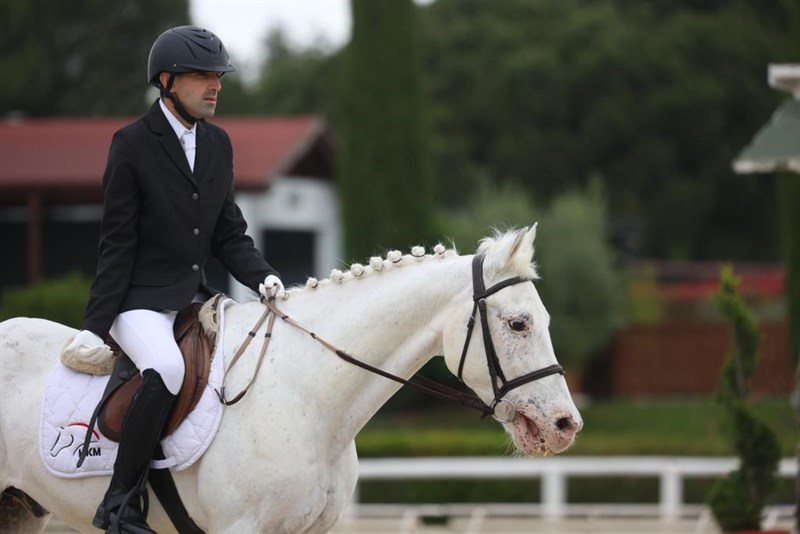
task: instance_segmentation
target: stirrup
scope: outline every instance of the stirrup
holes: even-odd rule
[[[119,492],[105,497],[98,507],[95,516],[92,521],[93,526],[106,532],[132,534],[156,534],[154,530],[150,529],[147,523],[147,517],[149,513],[149,495],[145,486],[148,470],[142,473],[138,484],[125,493]],[[124,523],[125,516],[135,521],[133,523]],[[136,502],[136,508],[132,507],[134,497],[138,501],[141,496],[141,502]],[[125,529],[126,525],[134,530]],[[141,512],[137,507],[141,503]]]

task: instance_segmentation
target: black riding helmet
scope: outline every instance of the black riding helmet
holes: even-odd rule
[[[156,39],[150,51],[148,61],[148,82],[160,89],[159,74],[163,72],[177,73],[195,72],[213,72],[222,73],[236,71],[235,67],[231,64],[229,56],[222,41],[212,32],[195,26],[182,26],[168,29]]]
[[[170,91],[175,75],[190,72],[214,72],[222,74],[236,70],[221,40],[212,32],[196,26],[187,25],[172,28],[162,33],[155,41],[151,48],[148,59],[148,82],[160,90],[162,96],[169,98],[174,102],[178,111],[189,123],[198,121],[188,113]],[[171,75],[167,87],[163,87],[159,79],[161,72],[169,72]]]

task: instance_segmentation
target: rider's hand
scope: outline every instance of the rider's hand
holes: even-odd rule
[[[66,356],[71,356],[87,362],[98,362],[112,356],[112,351],[103,341],[100,337],[88,330],[82,330],[76,334],[70,342],[62,349],[62,354]]]
[[[277,299],[285,297],[285,290],[282,282],[276,275],[268,275],[265,279],[263,283],[259,285],[259,293],[266,299],[273,297]]]

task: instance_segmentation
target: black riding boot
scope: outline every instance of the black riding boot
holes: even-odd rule
[[[142,374],[142,384],[134,396],[125,416],[111,482],[102,502],[98,507],[92,525],[111,533],[140,534],[154,534],[147,524],[146,519],[147,514],[140,501],[154,450],[159,442],[170,411],[176,397],[166,388],[160,375],[152,369],[147,369]]]

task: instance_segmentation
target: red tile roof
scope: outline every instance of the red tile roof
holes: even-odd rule
[[[127,118],[53,118],[44,119],[7,120],[0,123],[0,189],[23,189],[72,188],[99,189],[111,139],[115,131],[133,119]],[[212,121],[227,131],[233,144],[235,181],[237,189],[258,189],[266,187],[276,176],[288,173],[309,153],[320,139],[327,143],[327,127],[321,119],[311,116],[292,117],[238,117],[216,118]]]

